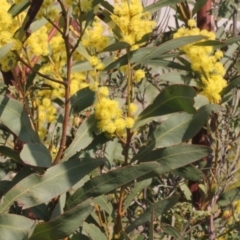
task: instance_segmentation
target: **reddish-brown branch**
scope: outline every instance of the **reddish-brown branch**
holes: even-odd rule
[[[201,29],[205,29],[209,31],[213,30],[212,29],[211,16],[212,0],[207,0],[207,1],[203,7],[198,11],[197,16],[197,27]],[[199,1],[201,0],[196,0]]]

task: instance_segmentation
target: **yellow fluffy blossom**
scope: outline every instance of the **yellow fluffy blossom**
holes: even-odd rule
[[[101,22],[96,16],[92,24],[92,26],[87,28],[84,34],[82,39],[82,43],[85,47],[90,49],[91,51],[92,49],[92,54],[94,54],[101,51],[102,50],[108,45],[109,41],[109,37],[104,35],[105,29],[104,25]]]
[[[139,69],[135,71],[133,77],[133,81],[137,83],[138,82],[142,80],[145,76],[145,71],[141,69]]]
[[[126,127],[128,128],[132,128],[134,126],[135,122],[134,118],[130,117],[127,117],[126,120]]]
[[[191,28],[196,26],[196,21],[193,19],[189,19],[188,22],[188,26],[191,27]]]
[[[123,0],[118,0],[114,5],[114,9],[113,14],[110,16],[120,29],[122,38],[117,40],[128,42],[131,46],[131,50],[136,50],[144,43],[140,43],[144,35],[151,33],[156,25],[156,22],[151,20],[151,15],[147,12],[143,11],[142,1],[138,0],[129,0],[131,1]]]
[[[98,101],[95,106],[95,118],[97,121],[97,127],[101,132],[105,132],[106,134],[111,136],[114,134],[116,134],[120,136],[125,136],[126,132],[126,128],[132,128],[135,122],[134,118],[129,116],[130,117],[126,117],[127,113],[123,111],[121,107],[119,106],[119,102],[108,98],[109,92],[108,88],[105,86],[101,86],[103,87],[95,87],[98,92]],[[132,116],[137,109],[137,105],[133,104],[135,103],[130,103],[128,109],[128,115]]]
[[[137,111],[138,108],[136,104],[134,103],[130,103],[128,107],[129,113],[130,114],[132,115],[133,114]]]
[[[214,52],[212,46],[199,46],[192,44],[188,44],[180,48],[181,51],[185,52],[185,53],[191,64],[191,68],[200,76],[200,83],[198,86],[200,93],[204,95],[208,98],[210,102],[215,103],[219,103],[221,100],[220,92],[226,87],[227,83],[224,77],[226,72],[223,65],[219,60],[223,57],[222,51],[218,50]],[[180,37],[187,36],[202,35],[206,37],[206,40],[215,40],[216,38],[215,33],[205,30],[200,30],[198,27],[197,29],[195,20],[191,19],[188,22],[188,28],[181,28],[174,34],[174,38],[178,38]]]
[[[4,0],[0,0],[1,7],[0,10],[0,47],[1,47],[9,43],[13,43],[12,51],[13,50],[19,51],[22,45],[18,40],[14,39],[14,34],[18,28],[19,27],[20,27],[18,22],[17,19],[13,19],[11,15],[8,11],[11,6],[11,5],[8,1]],[[11,51],[5,55],[5,56],[0,59],[0,67],[2,71],[8,71],[15,67],[17,63],[17,60],[15,54]]]
[[[99,90],[99,94],[100,94],[104,97],[108,97],[109,95],[109,89],[107,87],[103,86],[104,87],[100,87]]]

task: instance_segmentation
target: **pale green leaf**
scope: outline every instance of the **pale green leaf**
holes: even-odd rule
[[[89,215],[93,209],[93,208],[90,204],[91,200],[88,200],[84,202],[65,212],[59,216],[47,222],[43,223],[39,223],[36,227],[30,239],[31,240],[55,240],[62,239],[68,236],[76,231],[82,223]]]
[[[159,167],[158,163],[151,162],[146,164],[144,163],[139,165],[122,167],[118,169],[109,172],[100,176],[94,178],[85,183],[83,187],[78,189],[67,201],[67,209],[91,197],[97,197],[101,195],[109,192],[118,188],[123,185],[127,184],[150,172]]]
[[[51,166],[52,162],[52,158],[49,151],[46,147],[46,146],[40,143],[32,143],[30,142],[24,145],[22,151],[20,152],[20,156],[23,162],[28,165],[34,166],[47,168]]]
[[[90,159],[92,158],[76,159],[76,158],[69,161],[61,163],[48,169],[44,175],[32,174],[19,182],[6,193],[2,200],[0,204],[0,212],[3,213],[7,211],[11,205],[15,202],[24,209],[32,207],[49,201],[53,198],[65,192],[75,184],[82,178],[89,173],[99,166],[104,164],[105,160],[101,159]]]
[[[0,214],[0,234],[1,232],[0,238],[3,240],[27,240],[33,229],[35,225],[35,221],[20,215],[12,214]]]

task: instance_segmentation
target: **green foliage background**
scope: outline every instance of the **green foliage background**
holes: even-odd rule
[[[239,68],[239,36],[235,36],[233,29],[226,30],[224,26],[216,26],[217,41],[204,44],[214,44],[215,50],[220,48],[225,52],[222,61],[226,70],[228,85],[222,92],[222,101],[219,105],[211,103],[197,91],[196,77],[183,53],[178,51],[179,47],[201,40],[203,36],[194,36],[172,39],[172,35],[177,29],[164,28],[164,23],[145,39],[147,44],[132,52],[127,42],[115,41],[104,49],[103,61],[106,67],[102,70],[103,77],[111,88],[112,93],[120,103],[126,102],[125,83],[120,70],[125,64],[145,71],[146,75],[134,88],[134,99],[140,107],[133,128],[127,131],[126,141],[115,135],[111,136],[98,132],[93,113],[96,95],[88,86],[72,95],[53,100],[58,109],[52,140],[57,149],[54,156],[50,146],[46,146],[33,126],[29,110],[34,108],[26,93],[42,90],[40,77],[51,80],[51,76],[42,74],[40,70],[44,64],[40,61],[26,70],[25,81],[11,85],[1,82],[0,108],[0,154],[0,238],[13,240],[28,239],[34,240],[83,239],[137,239],[239,239],[240,206],[239,181],[239,85],[240,81]],[[28,14],[15,35],[22,42],[26,41],[26,26],[35,26],[36,30],[46,24],[46,17],[36,21],[34,14],[28,9],[41,7],[41,2],[24,0],[13,4],[9,11],[15,17],[25,10]],[[104,1],[93,1],[98,11],[81,12],[80,23],[91,26],[94,15],[102,14],[105,23],[111,26],[115,35],[120,35],[118,27],[111,21],[110,15],[113,6]],[[93,68],[89,62],[90,52],[78,41],[75,49],[87,59],[73,63],[67,61],[63,71],[64,85],[67,93],[69,79],[64,73],[89,71]],[[60,28],[65,42],[69,40],[66,36],[74,19],[72,8],[64,8],[64,1],[59,0]],[[169,6],[176,11],[176,22],[179,27],[181,17],[175,5],[185,1],[177,0],[160,0],[145,7],[153,16],[157,20],[163,6]],[[238,1],[221,1],[214,4],[212,14],[217,21],[224,17],[231,18]],[[193,138],[202,128],[205,132],[209,142],[208,146],[194,143]],[[198,182],[200,201],[195,203],[189,187],[191,182]],[[12,42],[0,48],[0,59],[12,50]],[[198,1],[192,12],[193,16],[205,1]],[[124,53],[117,59],[112,59],[112,53],[118,51]],[[19,62],[15,69],[26,64],[16,52]],[[202,159],[212,159],[211,164],[206,166]],[[66,44],[64,51],[69,51]]]

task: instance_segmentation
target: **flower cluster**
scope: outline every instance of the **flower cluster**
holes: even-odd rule
[[[143,12],[143,9],[142,2],[138,0],[129,0],[131,1],[123,0],[117,0],[114,6],[114,10],[112,15],[110,16],[113,20],[121,30],[122,39],[117,39],[123,41],[124,41],[130,44],[132,50],[138,49],[141,45],[140,41],[142,40],[143,36],[151,32],[155,26],[156,22],[151,20],[151,15],[147,12]]]
[[[186,55],[191,63],[191,67],[200,77],[200,83],[198,86],[200,90],[202,95],[204,95],[208,98],[210,102],[215,103],[219,103],[221,99],[220,93],[227,84],[226,80],[224,79],[225,71],[223,64],[219,60],[223,57],[223,53],[218,50],[214,52],[212,46],[198,46],[193,44],[189,44],[180,48],[180,50],[186,53]],[[189,36],[200,35],[204,36],[208,40],[215,40],[216,37],[214,33],[206,30],[201,30],[194,25],[196,25],[195,20],[191,19],[188,22],[188,28],[179,28],[177,32],[174,34],[174,38],[177,38],[185,36]]]
[[[19,25],[17,20],[12,18],[11,14],[7,12],[11,6],[12,5],[5,0],[0,0],[1,7],[0,10],[0,16],[1,14],[0,21],[0,47],[4,46],[4,45],[9,43],[13,43],[13,46],[11,50],[17,50],[17,51],[21,49],[22,45],[20,41],[16,40],[13,36]],[[8,71],[14,67],[16,66],[17,60],[13,52],[11,51],[10,52],[0,59],[0,67],[2,71]]]
[[[120,136],[124,136],[126,128],[132,128],[135,122],[135,118],[134,120],[133,115],[135,113],[137,109],[137,105],[133,103],[131,103],[128,107],[128,114],[126,113],[125,115],[117,100],[113,100],[108,97],[109,91],[107,87],[100,87],[98,90],[99,97],[99,101],[96,103],[95,108],[95,117],[98,121],[97,126],[100,131],[103,132],[107,133],[111,135],[116,134]]]
[[[95,17],[93,22],[92,25],[87,28],[84,35],[83,34],[82,43],[87,49],[88,47],[90,51],[93,55],[99,52],[105,48],[108,44],[109,42],[109,38],[108,36],[104,36],[104,33],[105,29],[99,18]]]

